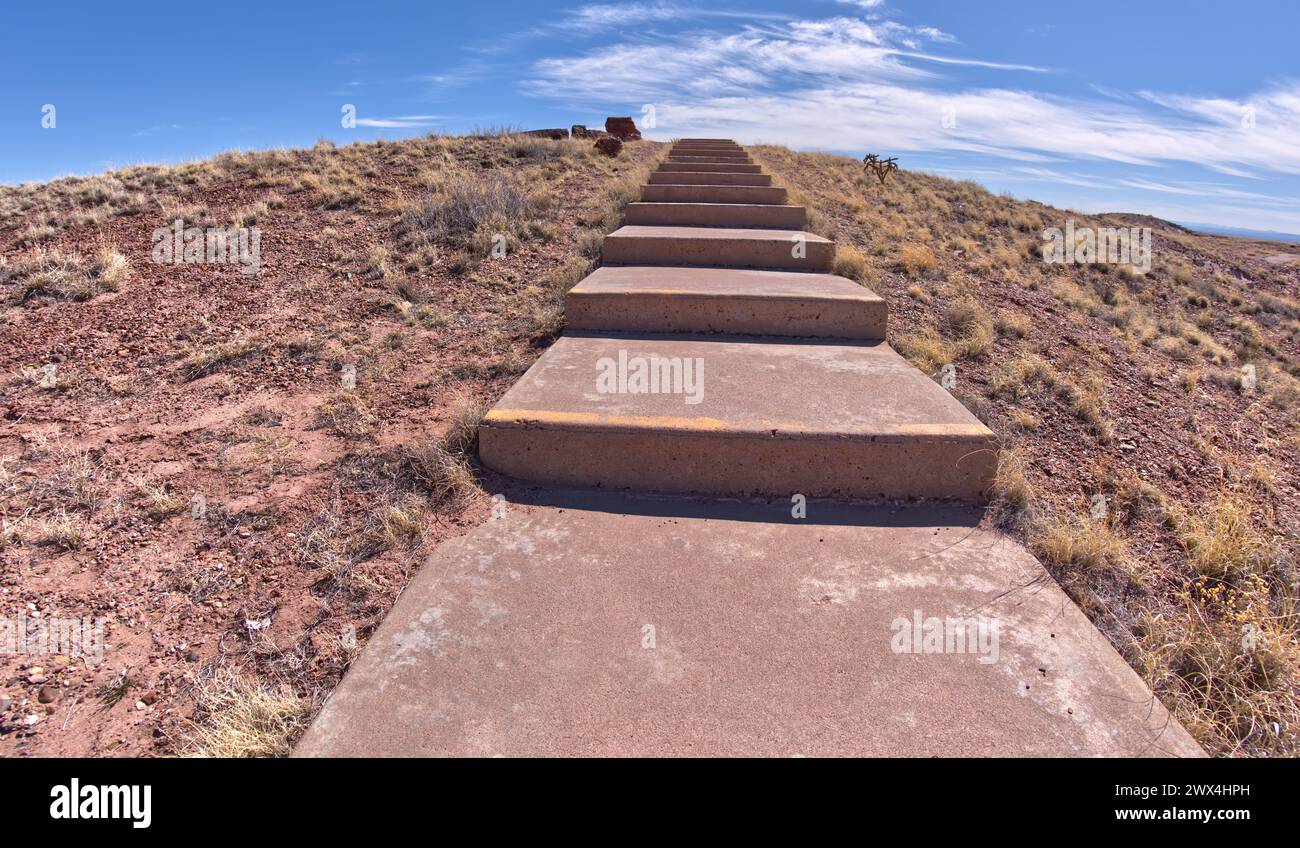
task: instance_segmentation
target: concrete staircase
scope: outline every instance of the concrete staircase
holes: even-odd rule
[[[737,145],[716,140],[682,140],[605,249],[605,264],[568,293],[568,330],[502,398],[480,427],[480,455],[486,464],[523,480],[504,480],[491,519],[441,545],[412,579],[294,751],[296,756],[1200,756],[1204,753],[1034,558],[1011,539],[980,527],[982,510],[975,505],[940,500],[897,506],[815,495],[953,496],[978,500],[988,486],[996,460],[992,434],[931,380],[885,345],[886,304],[858,284],[826,272],[835,246],[801,231],[804,210],[783,205],[784,192],[756,172],[674,170],[719,167],[747,157]],[[614,388],[631,389],[636,360],[666,364],[651,381],[661,392],[602,391],[600,369],[624,370]],[[971,636],[936,653],[923,645],[921,616]],[[735,189],[782,191],[779,199],[733,199]],[[819,246],[794,263],[792,235]],[[693,199],[653,197],[652,189],[693,190]],[[791,515],[794,492],[808,496],[806,515]],[[756,189],[729,181],[743,177],[765,181]],[[614,492],[591,487],[666,490]]]
[[[480,429],[480,457],[488,467],[521,479],[557,485],[730,495],[957,498],[976,501],[985,495],[996,469],[997,447],[992,433],[935,382],[909,365],[885,343],[887,311],[884,301],[852,280],[833,275],[835,243],[804,229],[807,217],[738,145],[727,141],[680,140],[626,213],[626,225],[605,237],[602,266],[567,294],[568,333],[552,346],[486,416]],[[643,386],[631,372],[640,368],[650,381]]]

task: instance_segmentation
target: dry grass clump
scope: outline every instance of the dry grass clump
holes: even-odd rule
[[[1260,529],[1248,502],[1240,496],[1229,493],[1221,495],[1207,511],[1190,511],[1179,520],[1179,535],[1192,567],[1198,575],[1219,580],[1233,580],[1247,575],[1267,572],[1278,554],[1277,546],[1269,534]]]
[[[984,356],[991,349],[996,337],[993,323],[984,307],[977,301],[969,297],[963,297],[947,307],[944,314],[945,327],[954,340],[954,348],[957,354],[969,357]]]
[[[455,506],[467,504],[480,491],[466,456],[452,451],[444,444],[438,441],[429,441],[418,445],[405,447],[403,452],[405,461],[414,477],[429,494],[430,498],[436,503]]]
[[[1201,575],[1176,594],[1175,603],[1164,609],[1147,611],[1136,625],[1138,666],[1156,693],[1175,702],[1171,705],[1186,727],[1213,754],[1230,756],[1242,754],[1296,756],[1300,749],[1295,739],[1300,717],[1295,688],[1300,672],[1300,621],[1293,596],[1280,586],[1274,586],[1258,574],[1250,574],[1236,587]]]
[[[484,399],[470,395],[463,394],[456,397],[450,405],[448,430],[443,434],[443,443],[450,451],[464,455],[470,455],[476,450],[478,442],[478,428],[489,406]]]
[[[324,429],[334,435],[346,438],[360,438],[369,434],[378,422],[378,418],[361,396],[354,392],[343,391],[319,405],[311,426],[318,429]]]
[[[118,291],[130,272],[129,262],[122,254],[111,248],[102,247],[91,258],[79,253],[40,248],[16,259],[12,265],[0,259],[0,286],[13,287],[5,299],[11,306],[52,301],[85,301],[99,293]]]
[[[188,738],[189,752],[193,757],[222,758],[279,757],[288,754],[298,736],[305,728],[312,709],[312,700],[298,696],[286,685],[272,686],[252,681],[232,670],[222,669],[199,685],[197,696],[198,710]]]
[[[159,519],[183,511],[188,505],[188,500],[170,492],[165,484],[153,483],[144,478],[138,478],[131,482],[138,498],[143,502],[145,510],[152,518]]]
[[[868,268],[866,258],[859,249],[850,244],[837,245],[832,273],[860,282],[866,282]]]
[[[1044,563],[1058,573],[1092,575],[1127,573],[1131,567],[1127,543],[1106,521],[1076,516],[1065,518],[1052,516],[1045,519],[1036,529],[1030,541],[1034,551]]]
[[[422,544],[424,537],[424,519],[422,505],[418,498],[406,497],[395,502],[385,503],[374,510],[365,528],[361,546],[363,550],[378,552],[395,548],[410,548]]]
[[[538,193],[529,191],[518,178],[510,174],[498,173],[471,176],[458,170],[447,173],[435,193],[405,211],[400,226],[404,234],[421,233],[429,238],[467,244],[477,233],[492,232],[517,235],[526,232],[528,224],[548,207],[548,201]]]
[[[365,504],[365,509],[326,509],[307,521],[299,535],[298,558],[303,565],[321,571],[320,585],[346,595],[363,596],[375,589],[359,565],[387,550],[417,548],[423,541],[428,514],[432,508],[459,510],[467,506],[481,493],[470,462],[484,402],[466,395],[452,402],[449,430],[440,438],[429,439],[383,451],[371,451],[347,455],[337,474],[340,491],[350,500]]]
[[[35,463],[44,463],[46,471],[39,473],[27,468],[30,472],[15,476],[4,489],[8,494],[25,493],[37,508],[50,505],[92,514],[104,502],[110,489],[111,473],[100,457],[88,451],[66,446],[56,434],[53,438],[38,434],[32,438],[30,460]]]
[[[193,380],[216,372],[235,363],[261,353],[267,348],[264,340],[259,334],[252,334],[230,342],[191,352],[183,358],[181,369],[186,380]]]
[[[506,141],[506,152],[510,157],[531,162],[545,162],[575,157],[586,153],[588,146],[572,139],[551,139],[517,134]]]
[[[45,518],[32,522],[30,532],[18,534],[21,541],[27,541],[36,546],[49,546],[64,550],[79,550],[84,542],[85,530],[83,521],[61,508]]]
[[[1067,401],[1072,412],[1082,421],[1089,425],[1096,435],[1105,442],[1113,436],[1113,428],[1105,413],[1104,386],[1100,376],[1090,375],[1080,384],[1066,379],[1057,384],[1057,393]]]
[[[932,375],[944,366],[952,363],[954,357],[952,349],[934,330],[928,328],[918,333],[897,337],[894,342],[896,349],[919,369]]]
[[[991,496],[1002,508],[1004,519],[1014,521],[1024,517],[1034,503],[1035,491],[1026,474],[1022,458],[1013,450],[1005,448],[999,452],[999,461]]]
[[[466,504],[480,492],[469,462],[477,447],[478,427],[487,409],[486,401],[470,395],[462,395],[453,400],[449,414],[449,426],[440,439],[427,441],[415,446],[403,448],[403,458],[411,473],[436,503]]]
[[[1031,323],[1028,317],[1008,311],[1002,311],[997,314],[993,325],[997,334],[1002,337],[1026,338],[1030,329]]]
[[[477,422],[483,404],[467,396],[453,404],[451,427],[445,436],[381,451],[373,450],[349,454],[342,460],[337,475],[339,493],[345,500],[364,506],[352,509],[333,507],[321,511],[304,524],[299,534],[298,559],[305,566],[320,571],[319,586],[346,596],[365,596],[377,588],[359,566],[384,551],[416,549],[423,543],[430,510],[463,509],[481,493],[470,463]]]
[[[903,246],[898,255],[898,265],[909,277],[919,277],[937,267],[937,260],[930,248],[921,244],[910,243]]]
[[[250,205],[237,210],[231,217],[231,226],[238,228],[245,228],[254,226],[265,218],[269,211],[270,207],[266,201],[258,201]]]
[[[1168,499],[1160,489],[1141,478],[1136,470],[1125,465],[1115,476],[1112,483],[1113,501],[1116,512],[1127,525],[1146,520],[1166,521],[1168,515]]]
[[[994,398],[1005,396],[1016,400],[1038,386],[1053,387],[1061,379],[1052,365],[1042,358],[1032,354],[1025,354],[1009,362],[993,374],[990,386]]]

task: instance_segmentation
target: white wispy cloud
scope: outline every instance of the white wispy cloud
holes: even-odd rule
[[[782,20],[787,19],[786,15],[740,9],[705,8],[698,6],[690,6],[664,0],[660,2],[649,3],[639,2],[620,4],[591,4],[568,10],[565,18],[555,24],[556,28],[591,32],[643,23],[713,18],[733,18]]]
[[[1248,102],[1143,93],[1127,102],[1106,98],[1078,99],[1006,86],[961,90],[917,62],[966,64],[1017,71],[1045,69],[899,49],[900,38],[944,41],[940,30],[844,17],[767,27],[747,25],[732,33],[678,33],[670,40],[639,39],[608,44],[575,56],[539,60],[523,90],[537,95],[593,104],[654,103],[662,132],[676,136],[726,131],[744,141],[771,140],[799,147],[839,150],[946,151],[976,152],[1025,161],[1047,161],[1060,158],[1101,160],[1148,167],[1183,161],[1241,178],[1265,171],[1300,174],[1300,148],[1291,129],[1300,124],[1300,83],[1285,83],[1253,96]],[[1253,126],[1242,119],[1247,105],[1253,109]],[[943,126],[945,114],[955,120],[955,126]]]
[[[357,118],[356,122],[358,126],[377,128],[404,128],[434,126],[441,116],[431,115],[408,115],[383,118]]]

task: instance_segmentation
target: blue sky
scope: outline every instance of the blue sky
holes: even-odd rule
[[[897,154],[904,166],[974,180],[992,189],[1084,211],[1133,210],[1180,221],[1300,233],[1300,3],[1293,0],[1030,2],[1018,0],[759,0],[610,3],[237,2],[217,4],[95,3],[16,3],[5,8],[6,49],[0,56],[0,181],[11,183],[95,172],[136,162],[178,162],[227,150],[309,145],[323,136],[340,142],[507,125],[521,128],[602,124],[606,114],[631,114],[642,124],[652,105],[655,125],[646,136],[716,135],[852,154]],[[356,106],[358,127],[341,127],[343,105]],[[55,128],[41,127],[43,105],[55,106]]]

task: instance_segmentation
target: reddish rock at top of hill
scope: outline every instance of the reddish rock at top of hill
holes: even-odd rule
[[[641,140],[641,134],[631,117],[608,117],[604,128],[610,135],[625,141],[630,140]]]

